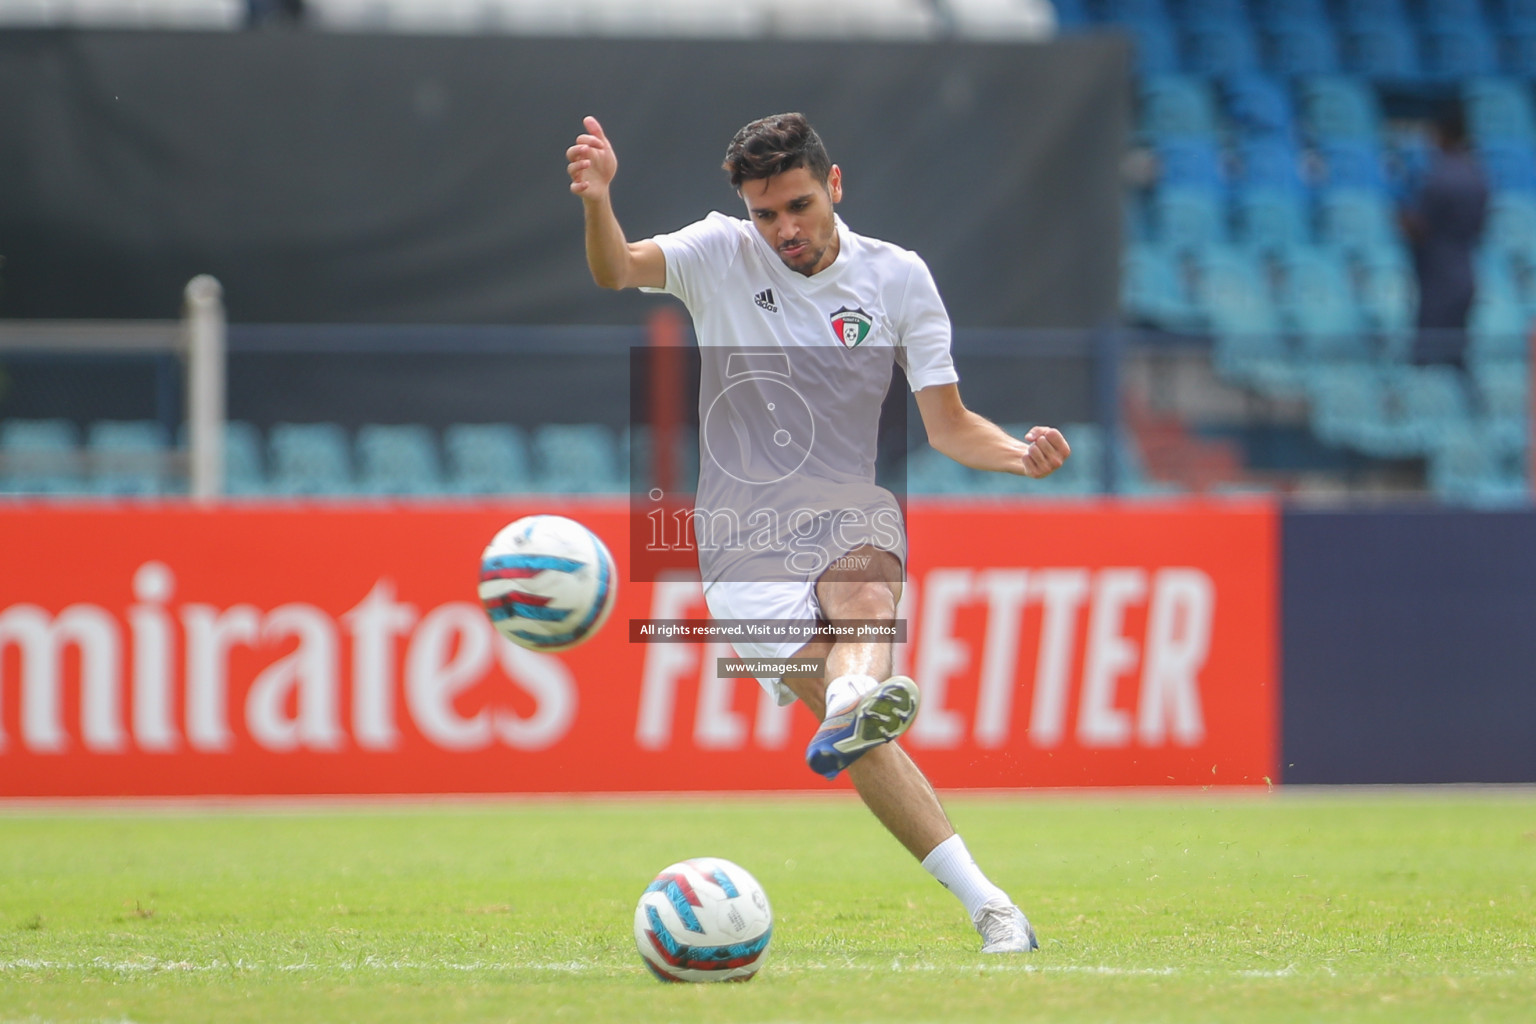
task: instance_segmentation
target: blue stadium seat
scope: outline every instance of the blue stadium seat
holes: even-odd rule
[[[1349,269],[1337,252],[1316,246],[1297,246],[1278,251],[1275,258],[1278,273],[1276,297],[1287,327],[1301,338],[1303,352],[1311,358],[1340,362],[1360,362],[1370,358],[1360,309],[1350,285]]]
[[[1366,246],[1357,250],[1355,255],[1358,265],[1356,289],[1361,310],[1369,326],[1380,338],[1384,356],[1398,361],[1405,357],[1410,346],[1417,308],[1417,282],[1405,253],[1398,246]]]
[[[260,429],[248,421],[233,420],[223,423],[223,496],[235,498],[248,498],[267,494],[265,444]],[[187,423],[183,422],[178,428],[174,444],[190,457],[190,446]]]
[[[1484,19],[1483,0],[1421,0],[1421,7],[1424,18],[1431,21],[1474,21],[1481,23]]]
[[[621,433],[619,443],[622,465],[627,473],[631,494],[649,490],[656,484],[656,453],[653,434],[650,425],[627,425]],[[690,425],[679,425],[675,433],[673,444],[673,471],[672,490],[691,493],[697,488],[699,468],[699,440],[696,428]]]
[[[1359,19],[1407,23],[1408,13],[1403,0],[1335,0],[1339,16],[1346,19]]]
[[[1219,333],[1213,339],[1213,364],[1223,378],[1272,398],[1291,399],[1302,397],[1306,392],[1307,367],[1275,323],[1270,331]]]
[[[1522,308],[1510,282],[1496,274],[1488,274],[1486,264],[1480,268],[1477,293],[1468,323],[1468,359],[1476,363],[1525,358],[1529,347],[1528,339],[1531,327],[1531,319]]]
[[[1536,118],[1533,114],[1530,87],[1527,83],[1508,78],[1482,77],[1465,82],[1461,88],[1469,130],[1475,141],[1491,141],[1503,139],[1529,142],[1536,141]]]
[[[1514,273],[1514,262],[1507,250],[1484,245],[1476,254],[1475,272],[1478,277],[1478,299],[1502,299],[1519,304],[1521,294]]]
[[[455,493],[470,495],[525,493],[535,490],[528,439],[522,428],[506,423],[456,423],[444,428],[443,440],[448,470],[447,481],[449,489]]]
[[[0,422],[0,454],[5,458],[0,470],[0,494],[63,494],[79,492],[83,485],[79,459],[79,431],[71,421],[57,418],[45,419],[8,419]]]
[[[1224,242],[1228,237],[1224,204],[1219,194],[1209,190],[1170,187],[1157,189],[1149,200],[1155,240],[1166,248],[1179,251],[1213,243]]]
[[[1323,168],[1323,184],[1330,189],[1355,189],[1385,194],[1391,189],[1382,149],[1375,141],[1361,138],[1336,138],[1323,141],[1318,148]]]
[[[1516,263],[1508,251],[1486,246],[1476,253],[1475,269],[1477,301],[1509,302],[1518,306],[1523,304],[1516,269]]]
[[[1181,256],[1172,249],[1152,243],[1137,243],[1125,247],[1122,277],[1122,302],[1126,315],[1135,322],[1145,323],[1171,331],[1194,331],[1203,328],[1203,316],[1192,300],[1183,269]]]
[[[354,493],[349,439],[346,432],[339,424],[328,422],[300,423],[280,422],[273,425],[269,433],[270,489],[272,493],[288,496],[334,496]]]
[[[1428,482],[1435,495],[1443,500],[1481,507],[1495,508],[1527,504],[1531,498],[1530,490],[1519,467],[1523,460],[1502,458],[1497,439],[1474,426],[1451,431],[1428,451]]]
[[[1528,80],[1536,76],[1536,15],[1531,18],[1513,21],[1501,27],[1499,33],[1502,45],[1503,66],[1506,73]]]
[[[259,429],[253,424],[245,421],[227,421],[224,430],[224,493],[231,497],[249,497],[266,492],[266,476],[262,454],[263,442]]]
[[[532,446],[538,471],[538,490],[548,493],[608,493],[625,491],[627,482],[619,464],[616,436],[610,428],[596,423],[544,424],[534,429]]]
[[[164,427],[159,422],[143,420],[104,420],[93,422],[87,430],[86,448],[90,463],[89,488],[94,494],[116,496],[156,496],[172,491],[169,467],[170,450]]]
[[[1501,69],[1497,43],[1491,33],[1480,23],[1468,21],[1464,22],[1440,22],[1426,26],[1423,36],[1424,70],[1429,76],[1456,81],[1475,76],[1497,75]]]
[[[1472,423],[1472,411],[1464,375],[1460,370],[1447,366],[1402,366],[1394,369],[1390,381],[1403,417],[1416,437],[1420,451],[1429,451],[1448,430],[1469,427]]]
[[[1326,0],[1250,0],[1251,15],[1261,24],[1270,25],[1296,23],[1330,23],[1331,14]]]
[[[1258,40],[1247,20],[1202,20],[1186,22],[1182,32],[1184,64],[1190,71],[1215,78],[1258,72],[1261,67]]]
[[[1312,238],[1306,204],[1300,193],[1293,189],[1260,186],[1242,189],[1235,194],[1233,204],[1236,216],[1238,240],[1257,251],[1268,251],[1289,246],[1307,244]]]
[[[1262,188],[1279,191],[1304,192],[1308,188],[1302,154],[1290,137],[1281,134],[1239,138],[1236,145],[1237,177],[1246,188]]]
[[[1346,68],[1355,73],[1377,80],[1415,80],[1422,74],[1418,43],[1414,33],[1407,22],[1372,18],[1347,22],[1344,29]]]
[[[1488,179],[1490,187],[1495,192],[1536,192],[1536,144],[1527,141],[1495,139],[1478,142],[1477,153]]]
[[[1393,210],[1386,196],[1381,191],[1344,188],[1323,190],[1317,195],[1318,239],[1348,252],[1378,246],[1397,247],[1401,245]]]
[[[1344,447],[1356,447],[1360,436],[1372,425],[1380,422],[1383,393],[1379,376],[1366,367],[1343,365],[1337,366],[1325,365],[1316,369],[1308,388],[1311,404],[1310,418],[1313,431],[1320,440],[1328,444]]]
[[[1208,20],[1246,20],[1249,13],[1245,0],[1182,0],[1178,5],[1179,14],[1187,21]]]
[[[1314,432],[1322,441],[1379,457],[1400,459],[1422,453],[1417,430],[1394,408],[1389,390],[1380,373],[1373,368],[1358,364],[1323,364],[1312,369],[1309,389],[1312,400],[1311,420]]]
[[[1491,195],[1483,238],[1485,246],[1508,253],[1520,253],[1536,261],[1536,194],[1528,192],[1496,192]]]
[[[1319,21],[1288,20],[1267,22],[1261,32],[1267,69],[1273,73],[1288,79],[1306,76],[1334,75],[1343,70],[1339,47],[1333,26],[1327,20]]]
[[[1214,138],[1217,128],[1215,101],[1209,85],[1204,79],[1185,75],[1151,75],[1140,79],[1142,131],[1155,138],[1191,136]]]
[[[1527,316],[1536,316],[1536,255],[1525,249],[1503,249],[1488,245],[1479,254],[1479,269],[1489,261],[1493,261],[1500,267],[1503,284],[1513,296],[1513,300]]]
[[[364,424],[358,428],[355,445],[359,492],[379,496],[417,496],[441,494],[446,489],[434,434],[428,427],[418,424]]]
[[[1279,330],[1280,322],[1262,267],[1254,254],[1232,246],[1208,245],[1196,250],[1192,260],[1195,270],[1195,298],[1214,333],[1245,334],[1273,333]]]
[[[1377,100],[1369,85],[1358,79],[1331,75],[1304,78],[1297,83],[1304,123],[1318,139],[1379,139],[1381,132],[1381,120]]]
[[[1159,22],[1167,24],[1172,22],[1171,12],[1163,0],[1100,0],[1099,5],[1100,15],[1103,20],[1119,23],[1132,22]]]
[[[1528,446],[1530,425],[1530,376],[1525,362],[1517,360],[1500,360],[1473,366],[1483,426],[1489,437],[1504,447],[1517,449]]]
[[[1295,113],[1289,92],[1284,83],[1269,75],[1260,72],[1231,76],[1224,81],[1225,102],[1234,126],[1240,134],[1251,137],[1292,137],[1295,131]]]
[[[651,489],[655,484],[654,475],[656,454],[652,431],[648,425],[626,424],[618,436],[618,452],[621,470],[628,472],[629,489],[632,494]],[[677,488],[678,484],[675,480],[672,485]]]
[[[946,495],[974,493],[982,484],[982,473],[963,466],[925,444],[909,451],[906,462],[907,486],[908,493],[923,495]]]
[[[1226,180],[1220,148],[1214,139],[1194,137],[1175,137],[1156,140],[1154,148],[1158,164],[1159,183],[1162,187],[1191,188],[1215,192],[1225,188]]]

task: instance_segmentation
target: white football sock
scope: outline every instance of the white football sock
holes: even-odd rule
[[[959,899],[972,917],[981,906],[992,901],[1012,902],[1006,893],[987,879],[975,862],[960,836],[956,834],[943,841],[923,859],[922,866]]]
[[[855,701],[879,686],[879,682],[871,676],[863,674],[847,674],[835,678],[828,684],[825,696],[825,716],[842,710]]]

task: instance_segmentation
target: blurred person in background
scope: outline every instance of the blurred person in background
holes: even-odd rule
[[[746,469],[708,468],[721,457],[713,446],[701,469],[696,509],[772,511],[772,521],[788,524],[809,506],[829,559],[805,570],[771,546],[721,556],[698,544],[706,603],[714,620],[893,623],[903,584],[906,536],[895,499],[873,481],[880,410],[896,363],[904,370],[933,448],[973,468],[1041,478],[1062,465],[1070,450],[1059,430],[1035,426],[1020,440],[962,405],[950,352],[950,321],[926,263],[909,250],[852,232],[833,210],[844,194],[842,173],[802,114],[761,118],[741,128],[728,147],[724,168],[745,204],[746,221],[716,213],[672,233],[630,243],[616,218],[609,189],[619,165],[612,145],[595,117],[567,151],[571,190],[583,202],[587,259],[594,279],[601,287],[664,290],[686,303],[703,353],[776,353],[816,410],[809,441],[786,407],[805,399],[785,384],[780,392],[798,399],[732,400],[720,444],[773,467],[754,491]],[[743,659],[824,659],[823,673],[759,677],[760,684],[783,705],[799,699],[822,723],[805,752],[809,768],[831,779],[846,769],[860,797],[885,827],[965,906],[987,953],[1025,952],[1038,947],[1032,927],[1010,897],[983,874],[953,827],[925,775],[896,742],[918,713],[917,684],[893,671],[891,639],[777,639],[734,645]],[[845,513],[867,524],[888,511],[896,513],[890,531],[844,534]],[[711,360],[706,357],[701,399],[701,434],[708,435],[705,397],[710,396]],[[739,385],[723,387],[708,414]],[[778,476],[775,456],[794,464]],[[781,448],[754,444],[768,436]]]
[[[1475,293],[1475,254],[1484,228],[1489,192],[1484,174],[1470,147],[1465,119],[1459,103],[1442,109],[1432,125],[1434,151],[1416,189],[1400,211],[1401,224],[1411,248],[1419,295],[1413,361],[1417,365],[1443,364],[1465,369],[1466,328]]]

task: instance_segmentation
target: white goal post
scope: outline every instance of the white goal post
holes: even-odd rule
[[[186,470],[190,494],[196,502],[214,502],[224,493],[223,446],[226,387],[226,320],[220,283],[209,275],[200,275],[186,284],[182,320],[96,320],[0,320],[0,353],[90,354],[143,355],[175,353],[184,360],[186,449],[171,454],[172,468]]]

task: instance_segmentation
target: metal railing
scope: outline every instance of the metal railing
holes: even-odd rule
[[[222,493],[223,455],[222,443],[226,388],[226,320],[220,283],[209,275],[193,278],[184,289],[184,311],[182,320],[100,321],[0,321],[0,355],[93,356],[167,356],[181,360],[184,381],[185,448],[171,448],[162,455],[161,471],[166,476],[187,475],[192,499],[202,502],[214,500]],[[63,470],[89,473],[101,457],[89,451],[60,452]],[[161,420],[178,420],[183,410],[172,408],[173,401],[163,394],[158,402]],[[8,470],[14,457],[0,450],[0,474]],[[161,392],[172,390],[162,382]]]

